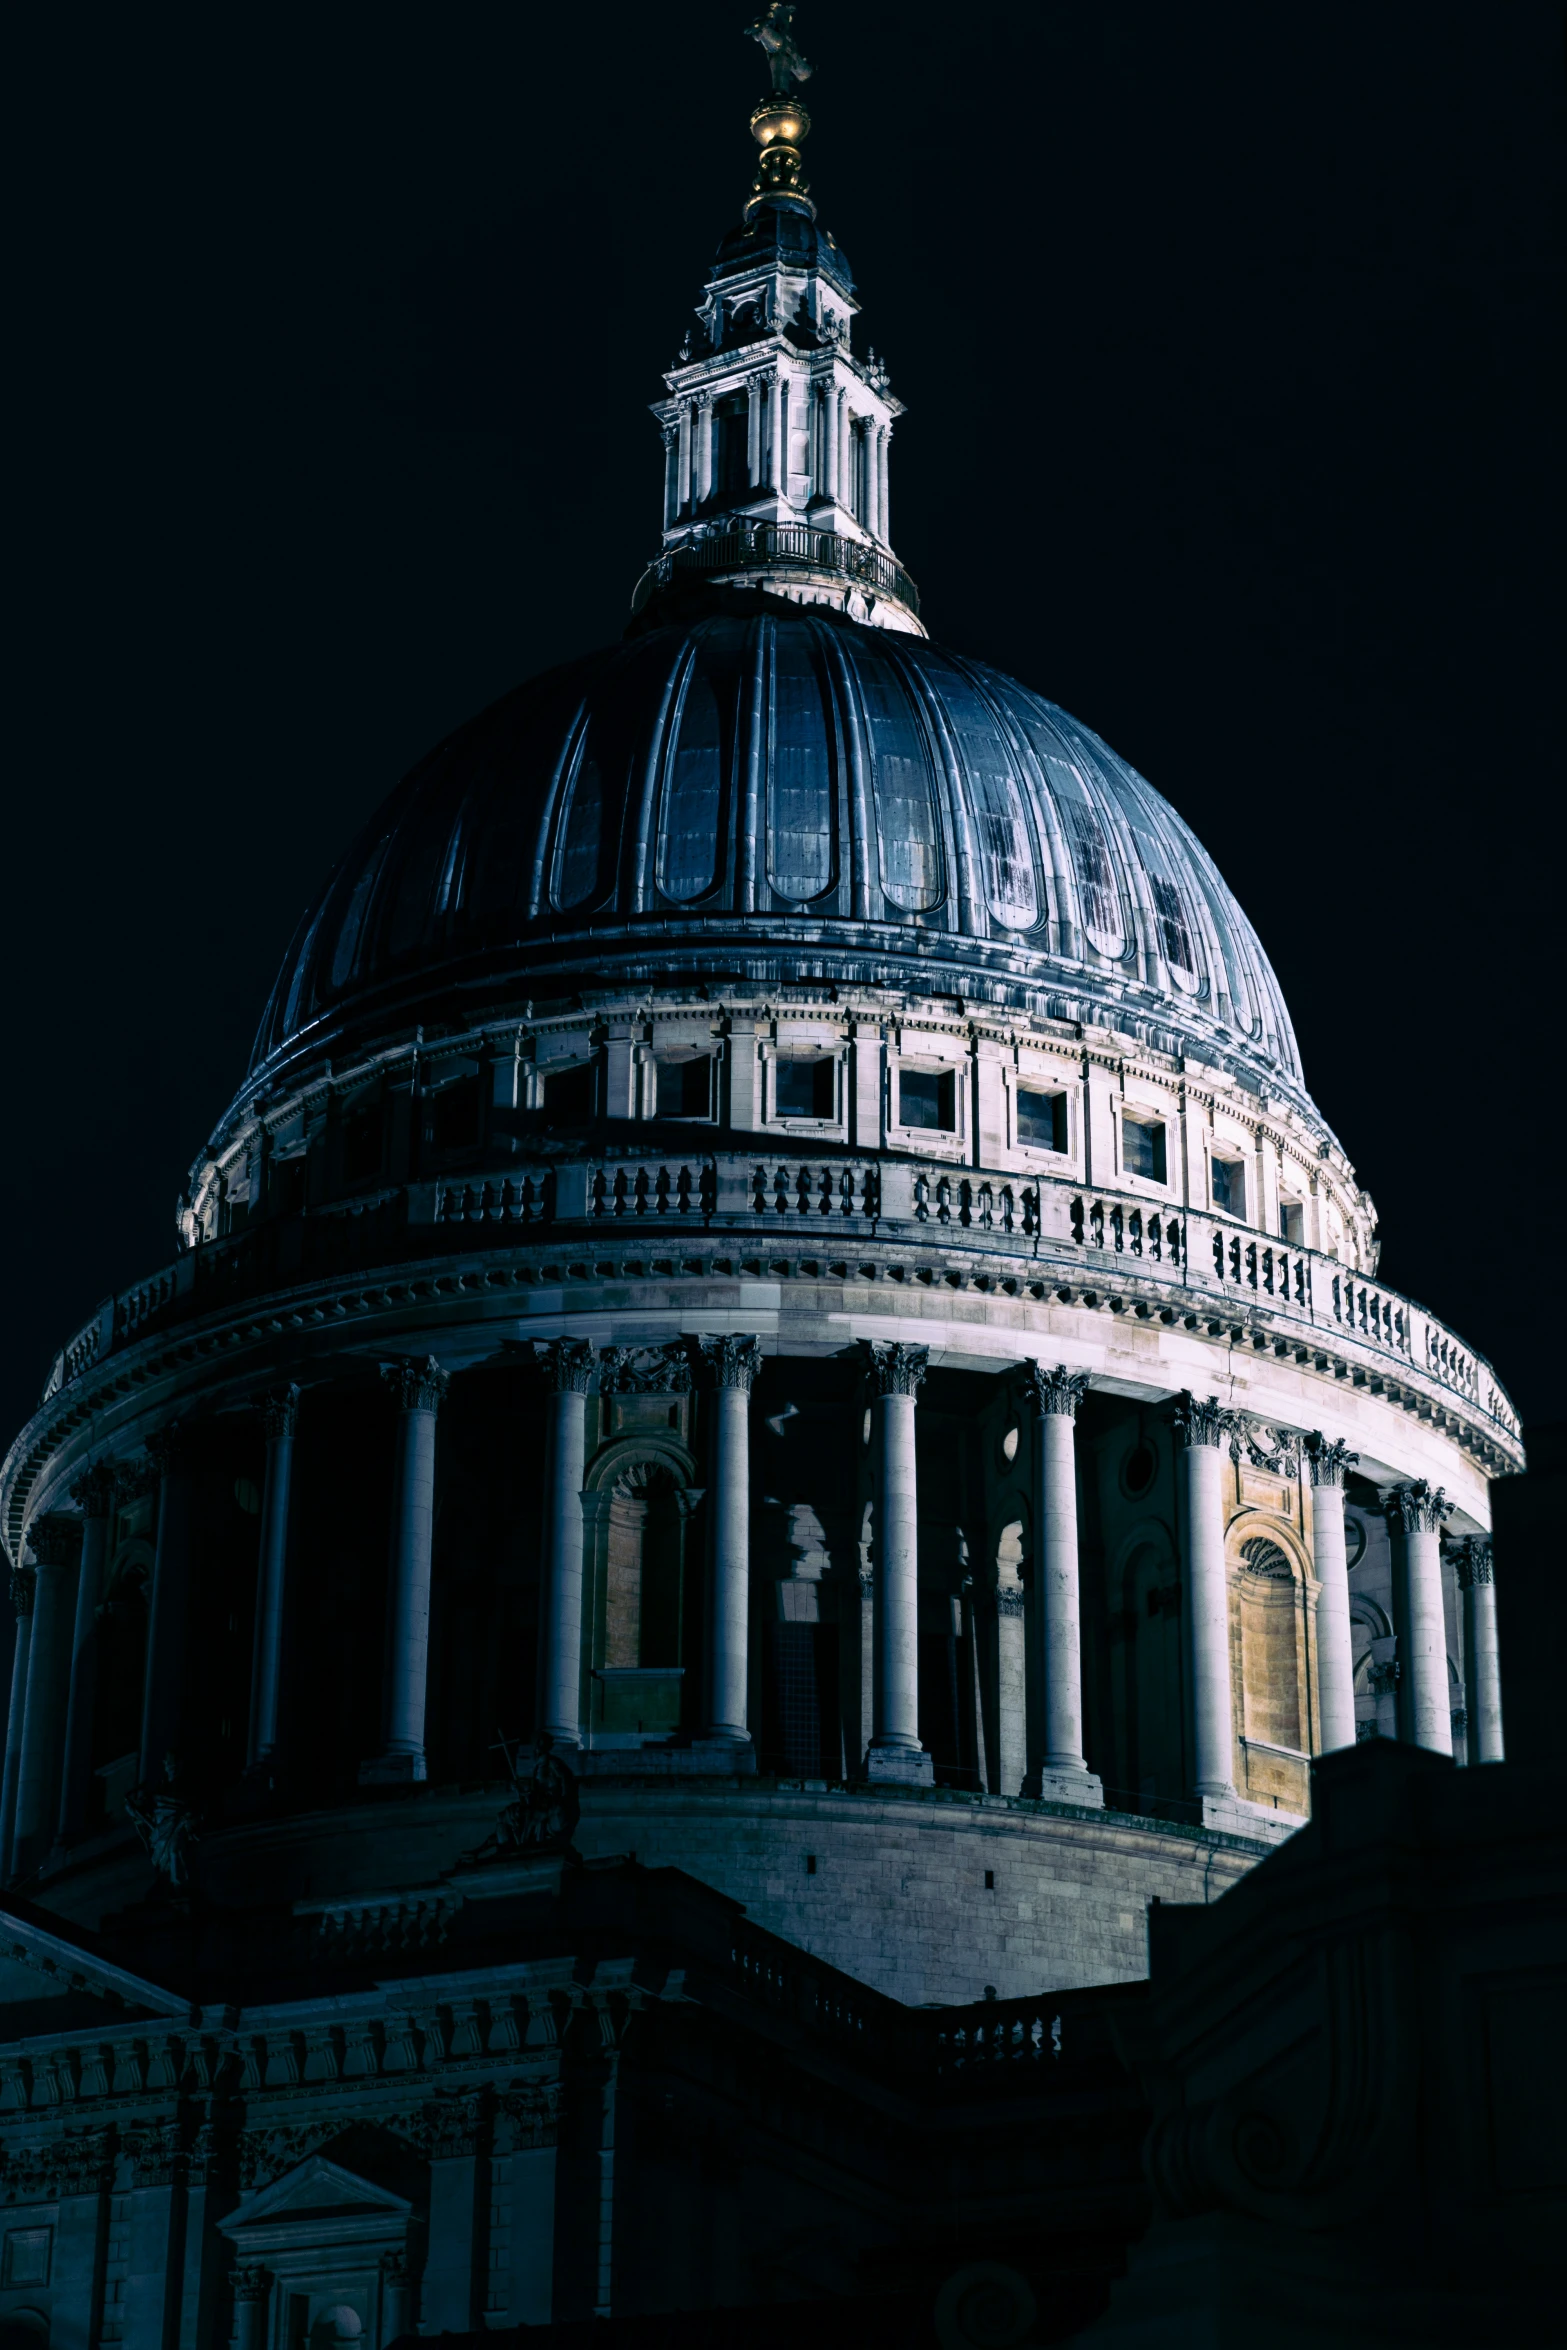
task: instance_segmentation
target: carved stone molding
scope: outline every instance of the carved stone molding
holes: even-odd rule
[[[110,1517],[123,1492],[124,1478],[120,1465],[111,1461],[102,1461],[88,1468],[71,1487],[71,1497],[88,1519]]]
[[[1243,1459],[1281,1478],[1292,1479],[1298,1475],[1301,1456],[1301,1439],[1296,1432],[1268,1425],[1240,1413],[1238,1427],[1231,1433],[1229,1446],[1231,1457],[1238,1465]]]
[[[897,1342],[865,1341],[866,1366],[872,1393],[878,1395],[916,1395],[929,1369],[929,1346]]]
[[[1454,1553],[1459,1584],[1464,1589],[1493,1584],[1493,1557],[1491,1544],[1483,1538],[1471,1536],[1457,1542]]]
[[[437,1412],[450,1385],[450,1376],[432,1356],[427,1358],[400,1357],[381,1363],[380,1375],[396,1396],[399,1410]]]
[[[720,1335],[695,1340],[695,1350],[707,1384],[716,1389],[740,1389],[749,1392],[762,1366],[760,1339],[753,1335]]]
[[[51,1513],[31,1521],[25,1536],[41,1569],[53,1570],[74,1565],[80,1553],[82,1524],[79,1519]]]
[[[1359,1462],[1360,1455],[1341,1440],[1328,1441],[1320,1431],[1310,1431],[1301,1442],[1313,1487],[1333,1486],[1342,1488],[1349,1465]]]
[[[998,1617],[1010,1619],[1023,1617],[1026,1609],[1026,1593],[1023,1589],[998,1588],[995,1595]]]
[[[271,1391],[258,1398],[256,1408],[262,1420],[264,1434],[268,1442],[292,1434],[295,1426],[300,1391],[296,1385],[290,1384]]]
[[[644,1347],[614,1346],[602,1349],[600,1391],[606,1394],[688,1393],[693,1385],[690,1361],[683,1342],[674,1341],[661,1345]]]
[[[1433,1488],[1423,1479],[1394,1489],[1384,1500],[1383,1507],[1390,1529],[1407,1535],[1417,1532],[1439,1532],[1453,1505],[1448,1502],[1443,1487]]]
[[[1188,1449],[1198,1446],[1216,1448],[1244,1426],[1240,1415],[1219,1405],[1216,1395],[1201,1401],[1189,1391],[1183,1391],[1173,1414],[1173,1425],[1179,1442]]]
[[[230,2273],[230,2289],[235,2303],[255,2303],[266,2299],[272,2280],[270,2271],[261,2263],[237,2264]]]
[[[594,1364],[594,1349],[587,1340],[558,1337],[552,1340],[531,1342],[527,1351],[553,1392],[586,1394],[590,1388]]]
[[[1368,1673],[1368,1685],[1374,1697],[1390,1696],[1396,1692],[1401,1678],[1401,1670],[1397,1659],[1390,1659],[1380,1663],[1373,1663]]]
[[[1036,1360],[1027,1363],[1024,1368],[1025,1385],[1036,1407],[1042,1414],[1064,1416],[1075,1419],[1078,1407],[1090,1384],[1090,1375],[1086,1372],[1072,1372],[1060,1364],[1047,1371],[1042,1363]]]

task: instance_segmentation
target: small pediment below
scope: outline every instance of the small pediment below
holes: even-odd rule
[[[413,2208],[409,2200],[317,2152],[242,2202],[235,2211],[217,2223],[230,2236],[261,2224],[326,2217],[406,2219]]]
[[[42,1923],[37,1912],[24,1913],[0,1908],[0,2043],[54,2033],[121,2025],[130,2018],[152,2015],[184,2016],[188,2004],[173,1994],[132,1974]]]

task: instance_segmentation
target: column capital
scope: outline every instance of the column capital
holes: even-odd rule
[[[108,1518],[124,1493],[125,1479],[121,1465],[113,1461],[105,1460],[90,1466],[70,1488],[71,1496],[87,1519]]]
[[[1331,1486],[1343,1488],[1348,1465],[1359,1462],[1360,1455],[1341,1440],[1327,1440],[1320,1431],[1313,1430],[1304,1436],[1302,1445],[1313,1487]]]
[[[288,1384],[262,1394],[256,1401],[256,1408],[262,1420],[265,1437],[269,1441],[293,1434],[300,1391],[296,1384]]]
[[[1381,1697],[1393,1694],[1398,1688],[1401,1678],[1401,1667],[1395,1658],[1371,1664],[1368,1673],[1368,1685],[1373,1696]]]
[[[36,1575],[33,1568],[23,1565],[12,1568],[10,1573],[9,1590],[13,1608],[18,1620],[31,1617],[36,1591]]]
[[[1454,1555],[1460,1587],[1466,1589],[1493,1584],[1493,1556],[1491,1543],[1482,1537],[1469,1536],[1461,1539],[1455,1546]]]
[[[261,2263],[238,2264],[230,2271],[230,2287],[235,2303],[254,2303],[265,2299],[271,2283],[271,2272]]]
[[[717,1335],[695,1339],[694,1348],[707,1385],[717,1390],[740,1389],[749,1392],[762,1366],[760,1339],[754,1335]]]
[[[690,1361],[683,1342],[675,1341],[651,1347],[613,1346],[602,1349],[600,1391],[605,1394],[683,1393],[691,1391],[693,1383]]]
[[[432,1356],[424,1358],[400,1357],[380,1364],[380,1377],[394,1391],[400,1411],[437,1411],[449,1388],[450,1376]]]
[[[1396,1488],[1384,1499],[1383,1508],[1390,1530],[1408,1535],[1417,1532],[1439,1532],[1453,1505],[1448,1502],[1443,1487],[1433,1488],[1422,1479]]]
[[[558,1337],[552,1340],[528,1342],[525,1350],[551,1390],[557,1393],[587,1393],[590,1387],[594,1362],[594,1349],[587,1340]]]
[[[146,1440],[145,1450],[154,1473],[159,1480],[179,1475],[189,1462],[189,1430],[186,1421],[175,1420],[154,1431]]]
[[[867,1370],[873,1393],[880,1397],[895,1394],[912,1396],[916,1394],[926,1375],[929,1362],[929,1346],[897,1342],[865,1341]]]
[[[1242,1431],[1244,1424],[1242,1415],[1220,1406],[1216,1395],[1201,1401],[1189,1391],[1182,1391],[1173,1415],[1173,1425],[1179,1441],[1184,1448],[1204,1447],[1217,1449],[1226,1439]]]
[[[1039,1360],[1029,1360],[1024,1366],[1025,1385],[1039,1412],[1046,1415],[1065,1416],[1075,1420],[1079,1403],[1091,1384],[1088,1372],[1071,1372],[1061,1364],[1048,1371]]]
[[[38,1567],[51,1570],[74,1565],[79,1554],[82,1531],[81,1519],[50,1513],[36,1519],[28,1526],[24,1539],[31,1547]]]
[[[1026,1592],[1023,1588],[998,1587],[995,1594],[995,1601],[998,1618],[1018,1618],[1024,1616],[1026,1609]]]

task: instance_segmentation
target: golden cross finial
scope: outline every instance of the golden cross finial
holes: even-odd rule
[[[810,77],[812,69],[794,41],[791,28],[795,9],[792,0],[770,0],[769,6],[746,30],[746,36],[757,41],[768,58],[773,90],[777,96],[790,95],[791,83],[801,82]]]

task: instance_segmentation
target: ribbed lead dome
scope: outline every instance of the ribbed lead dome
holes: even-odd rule
[[[1304,1098],[1290,1018],[1258,938],[1205,851],[1169,805],[1089,729],[1007,676],[922,640],[749,594],[528,682],[452,734],[413,770],[365,828],[300,926],[260,1028],[251,1078],[297,1055],[418,1019],[462,1018],[491,1001],[624,984],[805,979],[921,988],[1115,1026]]]

